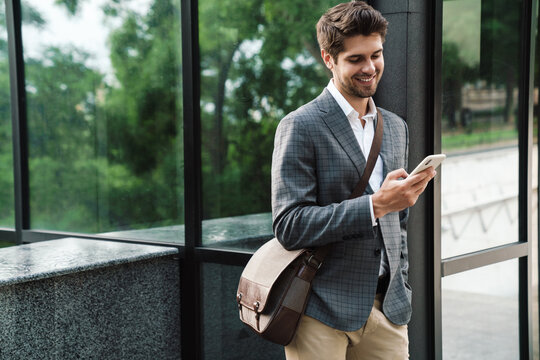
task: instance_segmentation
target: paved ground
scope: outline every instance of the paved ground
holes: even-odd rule
[[[450,291],[444,291],[442,307],[443,331],[443,359],[448,360],[515,360],[519,359],[518,307],[517,298],[509,298]]]

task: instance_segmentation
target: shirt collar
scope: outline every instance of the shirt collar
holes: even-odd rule
[[[327,87],[327,88],[342,110],[347,118],[352,118],[358,119],[359,115],[345,98],[339,91],[336,87],[332,79],[331,78]],[[376,118],[377,112],[376,107],[374,101],[371,96],[368,101],[368,112],[361,118],[367,120],[371,120]]]

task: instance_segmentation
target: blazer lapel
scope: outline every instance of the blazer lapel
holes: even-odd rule
[[[318,106],[321,112],[325,114],[322,118],[343,149],[347,154],[353,163],[360,177],[361,177],[366,164],[366,160],[364,157],[353,131],[349,121],[335,100],[327,89],[325,88],[322,94],[317,99]],[[383,144],[381,147],[385,145],[383,140]],[[368,188],[371,189],[368,184]]]

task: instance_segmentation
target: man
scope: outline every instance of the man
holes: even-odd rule
[[[413,205],[435,174],[433,168],[409,177],[407,173],[408,133],[406,123],[397,115],[382,109],[384,135],[379,156],[363,196],[348,200],[363,172],[372,143],[378,115],[373,98],[384,69],[383,47],[388,21],[377,11],[362,1],[353,1],[330,8],[317,23],[317,36],[323,60],[334,76],[320,96],[288,115],[281,121],[276,133],[272,167],[272,192],[273,228],[276,236],[286,249],[316,247],[332,243],[332,247],[314,281],[310,298],[294,339],[285,349],[287,359],[369,359],[400,360],[408,358],[408,343],[407,324],[411,316],[411,289],[407,283],[408,261],[406,234],[407,208]]]

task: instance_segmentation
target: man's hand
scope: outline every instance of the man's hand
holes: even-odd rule
[[[400,211],[415,204],[419,196],[425,189],[429,181],[436,175],[436,171],[431,167],[415,175],[409,177],[408,173],[403,169],[395,170],[389,173],[378,191],[372,195],[372,201],[374,214],[375,218],[379,218],[391,212]],[[403,177],[403,181],[398,179]]]

